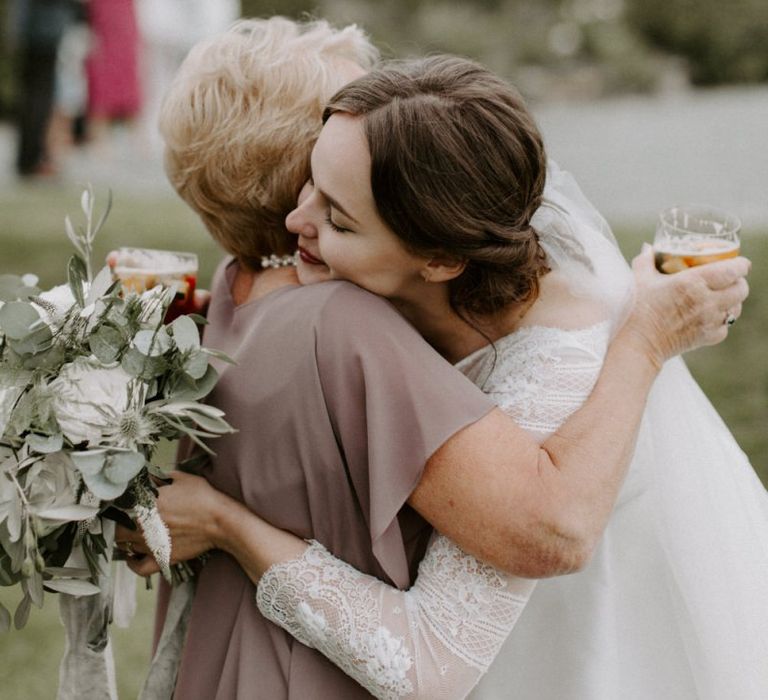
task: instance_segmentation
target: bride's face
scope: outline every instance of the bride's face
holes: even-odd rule
[[[324,263],[329,278],[348,280],[374,293],[394,300],[413,301],[423,288],[424,282],[421,275],[429,259],[410,253],[379,216],[370,186],[371,162],[361,120],[348,115],[335,114],[326,123],[312,152],[312,180],[302,192],[297,208],[288,215],[286,222],[288,230],[299,235],[300,255],[305,242],[316,241],[317,248],[309,248],[313,258]]]

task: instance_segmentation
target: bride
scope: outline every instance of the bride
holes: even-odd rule
[[[263,614],[327,656],[378,697],[464,697],[496,654],[500,655],[476,691],[477,697],[566,698],[765,697],[768,611],[758,584],[768,580],[768,511],[765,494],[741,452],[678,360],[666,365],[652,393],[638,439],[637,453],[604,539],[584,572],[540,582],[505,645],[498,649],[531,589],[465,554],[443,536],[434,536],[413,589],[403,593],[352,569],[312,542],[297,559],[276,560],[259,581],[258,604]],[[480,149],[456,102],[438,92],[441,71],[464,70],[466,94],[452,80],[453,95],[483,99],[472,89],[472,65],[434,58],[428,62],[382,68],[339,91],[313,155],[313,180],[287,224],[299,237],[302,269],[344,278],[389,298],[439,351],[452,360],[539,440],[546,438],[587,398],[596,380],[607,344],[622,322],[630,296],[630,275],[603,223],[570,179],[550,164],[543,196],[543,150],[529,166],[530,208],[495,193],[474,191],[473,184],[504,166],[496,149]],[[165,516],[192,506],[195,493],[210,488],[199,478],[176,473],[173,485],[161,489],[160,506]],[[477,267],[519,269],[524,259],[528,278],[478,273]],[[533,126],[526,136],[535,151],[537,135]],[[605,440],[610,442],[612,425],[606,423]]]

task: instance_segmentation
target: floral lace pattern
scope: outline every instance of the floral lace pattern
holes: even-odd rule
[[[412,589],[404,593],[356,570],[327,552],[323,546],[314,541],[301,557],[272,566],[263,576],[257,590],[257,603],[263,614],[305,644],[323,653],[376,697],[389,700],[406,697],[433,698],[445,688],[466,695],[496,655],[527,601],[536,582],[506,575],[464,553],[446,537],[434,536]]]
[[[377,698],[464,698],[491,664],[519,617],[534,588],[536,581],[510,576],[470,556],[444,536],[435,533],[420,566],[413,588],[403,592],[355,569],[332,555],[314,541],[301,557],[272,566],[259,581],[256,600],[260,611],[303,643],[321,652]],[[542,441],[586,400],[598,377],[610,334],[607,322],[573,331],[536,326],[523,328],[466,358],[456,366],[490,395],[502,409]]]
[[[456,367],[487,392],[502,410],[513,418],[520,425],[542,441],[557,430],[568,417],[584,403],[593,388],[601,369],[609,338],[609,324],[605,322],[584,329],[569,330],[540,326],[524,327],[496,342],[494,348],[487,346],[459,362]]]

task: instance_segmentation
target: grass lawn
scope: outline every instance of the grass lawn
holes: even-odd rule
[[[764,483],[768,483],[768,364],[765,360],[768,318],[768,231],[747,231],[742,249],[755,263],[750,281],[752,293],[741,320],[734,327],[726,344],[691,353],[686,358],[690,368],[754,464]],[[79,222],[79,193],[76,188],[58,189],[31,187],[0,195],[0,274],[36,272],[44,287],[63,282],[66,262],[71,251],[63,229],[63,215],[68,213]],[[134,199],[117,195],[112,213],[96,247],[100,258],[110,249],[123,244],[192,251],[200,255],[200,286],[206,286],[221,255],[195,217],[180,201],[172,199]],[[22,700],[55,698],[58,664],[63,648],[55,598],[51,597],[42,611],[33,610],[27,628],[0,636],[0,696]],[[148,658],[153,596],[140,587],[138,616],[130,630],[114,630],[120,696],[128,699],[136,696]],[[617,234],[626,256],[631,257],[649,237],[649,231],[618,230]],[[19,597],[15,590],[0,589],[0,601],[12,610]],[[97,193],[97,199],[104,199],[103,193]]]

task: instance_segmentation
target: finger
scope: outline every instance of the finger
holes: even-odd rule
[[[655,265],[653,251],[652,247],[644,242],[641,251],[632,261],[632,267],[634,271],[645,274],[649,274],[655,271]]]
[[[717,296],[717,305],[719,309],[725,311],[737,306],[741,306],[749,294],[749,286],[745,278],[741,278],[732,285],[724,289],[714,292]]]
[[[162,477],[155,475],[151,475],[150,477],[153,484],[158,487],[161,487],[169,485],[174,481],[170,476],[170,475]]]
[[[141,559],[129,559],[127,562],[128,567],[137,575],[146,577],[160,571],[159,565],[157,563],[154,558],[148,556]]]
[[[115,542],[126,541],[132,538],[135,534],[135,532],[120,524],[116,524],[115,531]]]
[[[743,257],[739,257],[727,260],[722,260],[695,267],[677,274],[683,275],[689,273],[697,275],[704,279],[710,289],[715,290],[724,289],[730,286],[748,274],[751,268],[751,261]]]

